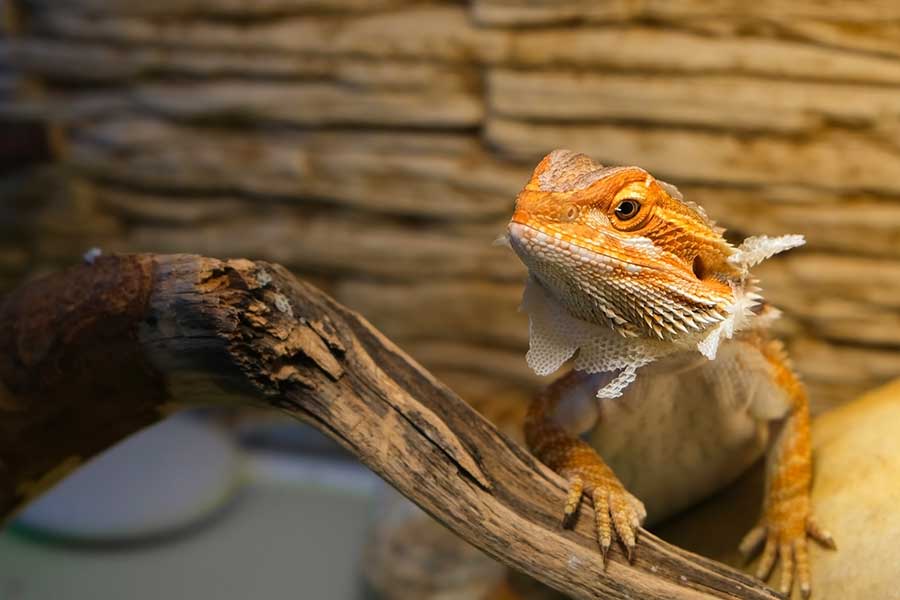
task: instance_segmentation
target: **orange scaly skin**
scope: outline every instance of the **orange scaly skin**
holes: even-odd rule
[[[525,421],[524,430],[528,447],[542,462],[565,478],[570,484],[568,498],[564,508],[563,521],[564,526],[570,522],[583,495],[590,497],[596,507],[597,533],[602,552],[605,557],[612,543],[612,526],[623,542],[630,558],[635,542],[637,529],[646,516],[643,504],[623,487],[611,469],[587,443],[567,432],[550,418],[548,413],[557,404],[561,392],[585,375],[577,371],[571,371],[559,378],[539,394],[531,404]]]
[[[820,527],[811,515],[809,497],[812,472],[808,398],[804,387],[793,371],[782,344],[778,341],[759,338],[757,342],[766,358],[772,366],[776,383],[785,390],[792,402],[792,411],[770,453],[767,468],[766,491],[762,517],[758,525],[745,536],[741,543],[741,551],[748,556],[765,541],[765,546],[758,566],[757,577],[767,579],[778,556],[782,560],[781,591],[786,594],[790,591],[792,578],[795,568],[802,594],[807,598],[810,594],[807,534],[825,546],[833,549],[835,545],[831,536]]]
[[[651,356],[638,367],[664,356],[703,355],[714,360],[719,343],[741,344],[744,354],[760,356],[760,372],[776,395],[783,395],[787,411],[781,429],[769,452],[766,498],[760,523],[745,538],[740,547],[747,554],[765,542],[758,576],[767,578],[778,557],[782,563],[781,591],[789,592],[795,578],[804,597],[810,594],[807,536],[833,548],[831,537],[817,526],[810,513],[811,455],[808,400],[804,388],[792,370],[781,343],[768,339],[765,329],[775,310],[760,302],[748,267],[798,242],[789,240],[782,244],[766,238],[749,240],[738,249],[730,245],[700,207],[682,199],[676,189],[636,167],[602,168],[583,155],[556,150],[543,159],[519,196],[509,228],[509,243],[530,270],[530,284],[573,320],[552,322],[583,323],[586,328],[600,326],[600,343],[604,348],[621,346],[626,353],[637,347],[636,356]],[[569,482],[570,490],[563,514],[564,524],[569,522],[584,494],[591,498],[595,507],[599,543],[605,557],[615,534],[631,557],[640,525],[646,515],[642,502],[630,494],[595,450],[554,420],[554,410],[564,396],[592,381],[587,373],[575,370],[563,375],[535,398],[525,423],[526,442],[535,455]],[[549,373],[578,348],[575,363],[591,344],[580,338],[540,367]],[[532,312],[532,351],[545,352],[541,346]]]

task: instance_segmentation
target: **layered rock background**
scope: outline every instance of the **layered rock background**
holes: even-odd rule
[[[515,419],[537,381],[523,365],[528,323],[517,310],[524,270],[507,249],[491,246],[510,214],[515,195],[540,157],[555,147],[571,147],[608,163],[640,164],[707,208],[738,240],[745,235],[804,232],[809,246],[761,266],[765,294],[786,312],[780,327],[821,411],[900,373],[900,4],[884,0],[851,3],[732,1],[719,2],[507,0],[443,1],[367,0],[71,0],[7,0],[5,55],[21,76],[2,80],[15,99],[2,102],[6,114],[43,119],[58,165],[3,196],[4,238],[0,251],[4,287],[31,273],[72,263],[91,245],[110,251],[185,252],[270,259],[284,263],[362,313],[458,391],[495,419]]]

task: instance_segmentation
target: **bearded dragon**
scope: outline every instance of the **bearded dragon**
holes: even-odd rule
[[[808,397],[781,344],[766,332],[779,311],[762,300],[751,267],[777,253],[803,244],[803,236],[751,237],[735,248],[699,205],[684,199],[677,189],[637,167],[603,167],[584,155],[558,149],[543,158],[519,196],[505,238],[529,271],[522,304],[529,316],[530,346],[526,359],[533,370],[542,375],[553,373],[574,357],[573,369],[541,391],[530,405],[524,428],[529,450],[569,482],[562,524],[570,524],[584,495],[594,503],[598,541],[604,558],[616,536],[631,560],[639,527],[647,519],[657,521],[732,481],[768,449],[763,515],[739,546],[748,556],[764,545],[757,576],[767,580],[777,560],[781,560],[781,591],[787,593],[796,579],[804,598],[810,595],[808,537],[834,549],[833,537],[818,525],[810,510],[811,458]],[[588,441],[577,437],[590,430]]]

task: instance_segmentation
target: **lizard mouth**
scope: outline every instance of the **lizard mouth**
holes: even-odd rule
[[[649,266],[624,260],[616,255],[630,250],[651,256],[658,251],[649,240],[637,240],[632,247],[618,251],[614,249],[609,254],[574,243],[561,233],[551,233],[514,220],[507,226],[510,245],[534,277],[576,318],[596,324],[607,324],[623,336],[669,339],[686,334],[696,334],[726,317],[726,305],[731,299],[703,293],[699,281],[686,281],[682,274],[658,265]],[[615,239],[610,244],[621,244],[621,240]]]
[[[567,240],[562,234],[552,234],[528,224],[522,223],[514,220],[509,223],[507,237],[511,246],[528,267],[532,266],[529,260],[539,259],[553,260],[557,257],[563,259],[567,257],[573,261],[606,266],[608,271],[618,268],[630,273],[639,273],[644,269],[654,269],[658,271],[658,267],[629,261],[610,254],[606,254],[596,249],[588,248]]]

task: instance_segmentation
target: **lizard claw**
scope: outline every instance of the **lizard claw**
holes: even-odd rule
[[[578,476],[574,476],[569,481],[569,488],[562,521],[562,526],[565,528],[571,527],[583,494],[583,482],[582,478]]]
[[[634,549],[639,528],[646,516],[646,511],[643,503],[627,491],[615,477],[597,476],[593,472],[580,475],[574,475],[569,478],[569,491],[565,507],[563,521],[564,526],[569,526],[583,496],[586,491],[593,501],[595,512],[597,539],[605,562],[614,537],[618,538],[624,549],[629,562],[633,560]]]
[[[819,544],[828,549],[835,550],[837,547],[832,535],[826,530],[822,529],[814,517],[810,515],[807,519],[806,524],[806,531],[809,536],[817,541]]]

